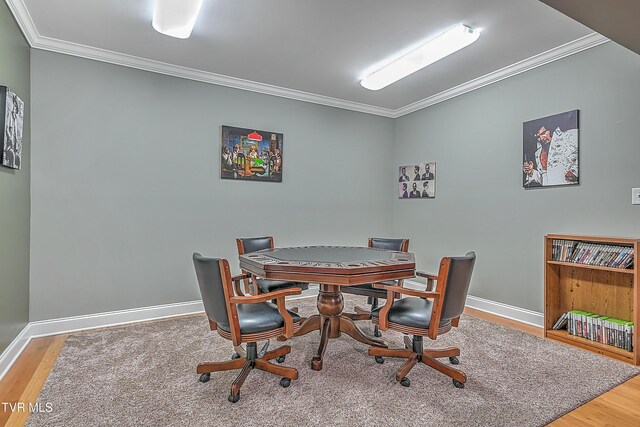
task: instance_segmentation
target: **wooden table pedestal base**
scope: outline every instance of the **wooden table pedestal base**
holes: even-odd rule
[[[334,285],[320,284],[319,294],[317,300],[318,315],[314,315],[307,318],[294,335],[295,337],[304,335],[315,330],[320,330],[320,342],[317,354],[312,358],[311,365],[312,370],[318,371],[322,369],[324,355],[329,339],[339,338],[343,332],[358,341],[371,346],[383,347],[387,347],[386,342],[365,335],[359,327],[349,317],[342,315],[344,304],[342,293],[340,291],[340,286]]]

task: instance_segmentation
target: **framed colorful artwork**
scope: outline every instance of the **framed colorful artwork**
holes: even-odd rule
[[[227,126],[222,126],[221,167],[221,179],[227,179],[253,181],[282,182],[283,160],[283,133]]]

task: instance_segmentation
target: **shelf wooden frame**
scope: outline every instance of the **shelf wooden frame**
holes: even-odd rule
[[[560,265],[579,268],[584,268],[594,270],[599,270],[606,271],[617,272],[625,274],[634,274],[634,269],[624,269],[618,268],[584,264],[570,262],[554,261],[550,260],[546,262],[549,264]]]
[[[628,351],[604,344],[568,334],[566,330],[552,330],[553,325],[562,314],[571,310],[581,310],[597,314],[633,321],[635,327],[639,324],[640,296],[638,285],[639,272],[638,265],[638,258],[640,239],[560,234],[547,234],[544,241],[544,258],[545,262],[544,287],[544,336],[548,338],[636,365],[640,365],[640,356],[638,334],[634,332],[633,343],[633,351]],[[604,244],[632,246],[634,250],[634,264],[632,269],[624,269],[552,260],[552,246],[555,239]]]

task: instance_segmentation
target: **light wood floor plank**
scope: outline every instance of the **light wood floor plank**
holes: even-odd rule
[[[23,364],[19,367],[18,377],[21,390],[15,385],[8,384],[12,392],[13,402],[22,402],[28,408],[29,404],[34,404],[37,400],[41,390],[61,350],[68,335],[61,335],[43,338],[43,342],[36,342],[33,347],[39,350],[32,353],[33,357],[30,359],[23,359]],[[11,427],[16,426],[23,426],[26,422],[29,416],[29,410],[10,413],[5,415],[6,420],[4,425]],[[41,348],[46,345],[44,353],[42,355]],[[19,357],[22,359],[25,353]],[[19,395],[17,391],[22,391]],[[14,396],[19,396],[16,400]],[[2,382],[5,382],[6,377]]]
[[[577,422],[577,421],[574,420],[570,418],[571,417],[566,415],[550,424],[549,425],[549,426],[558,427],[575,427]]]
[[[19,401],[21,396],[37,367],[46,353],[50,344],[53,340],[53,337],[45,337],[32,340],[27,346],[0,383],[0,402],[4,402],[15,403]],[[0,426],[5,426],[11,413],[5,410],[0,405]]]
[[[637,426],[637,416],[635,416],[629,411],[616,405],[610,405],[597,398],[592,401],[564,416],[577,425],[593,427],[604,426]],[[555,423],[551,423],[550,426],[555,427]]]

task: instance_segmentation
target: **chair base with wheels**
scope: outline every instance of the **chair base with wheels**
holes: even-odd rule
[[[384,363],[384,357],[408,359],[397,371],[395,376],[396,380],[403,386],[407,387],[411,384],[407,375],[416,364],[420,362],[437,370],[452,378],[453,384],[456,388],[464,388],[467,379],[465,373],[439,361],[438,358],[448,358],[450,363],[454,365],[460,364],[457,356],[460,356],[460,351],[457,347],[452,347],[441,349],[423,349],[423,336],[413,336],[413,340],[405,335],[405,349],[394,349],[371,347],[367,353],[371,356],[375,356],[376,362],[380,364]]]
[[[280,381],[280,385],[285,388],[290,387],[291,381],[298,378],[298,373],[296,369],[287,367],[279,366],[270,362],[272,359],[284,362],[285,356],[291,352],[291,346],[283,346],[275,350],[269,351],[261,351],[262,356],[258,354],[256,342],[249,342],[246,347],[246,358],[234,357],[238,354],[236,352],[231,360],[223,362],[212,362],[199,364],[197,368],[197,372],[200,376],[199,381],[205,383],[210,381],[210,373],[240,369],[240,373],[232,384],[228,400],[235,404],[240,398],[240,389],[249,374],[254,368],[277,375],[282,377]]]
[[[354,313],[343,313],[344,316],[348,317],[353,320],[372,320],[371,312],[378,308],[379,301],[377,297],[367,296],[367,302],[371,307],[370,311],[359,306],[354,307]],[[377,323],[374,327],[374,331],[373,335],[378,338],[382,336],[380,332]],[[357,292],[345,292],[347,293],[358,294]],[[382,298],[386,297],[386,293],[382,297]]]

